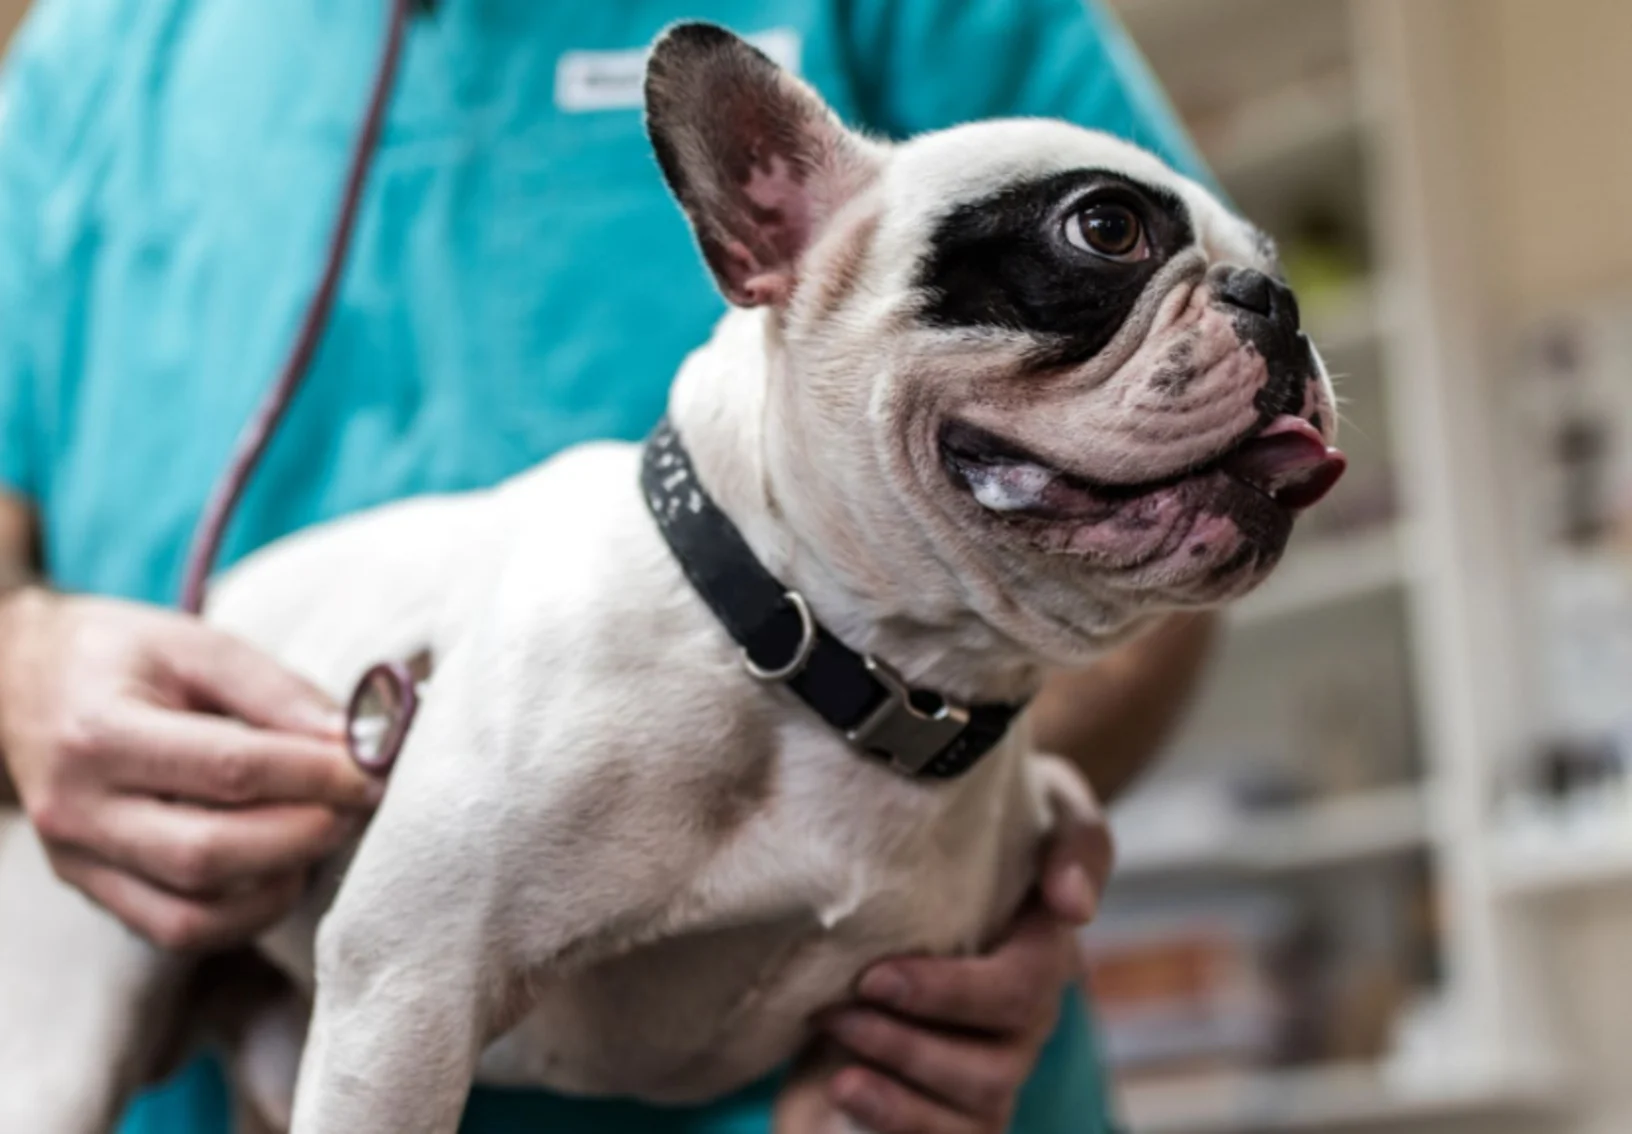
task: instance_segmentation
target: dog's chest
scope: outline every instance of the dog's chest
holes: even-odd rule
[[[633,497],[621,522],[604,510],[607,540],[581,559],[555,547],[550,558],[551,626],[526,636],[538,652],[517,663],[541,684],[504,711],[510,736],[551,737],[547,745],[520,745],[508,775],[513,783],[553,782],[552,813],[606,816],[592,837],[661,844],[668,862],[683,862],[685,879],[658,908],[625,922],[620,938],[590,943],[591,963],[541,967],[525,977],[530,1010],[486,1055],[479,1072],[484,1081],[539,1084],[568,1091],[679,1101],[716,1097],[789,1060],[808,1036],[810,1015],[845,998],[861,970],[886,955],[973,949],[1006,919],[1028,881],[1040,825],[1021,758],[1022,729],[959,781],[911,781],[859,753],[790,694],[749,680],[733,644],[689,585]],[[537,800],[523,802],[510,829],[538,829]],[[503,873],[520,878],[548,854],[527,853],[504,865]],[[615,885],[624,862],[608,858],[600,886]],[[545,566],[517,570],[521,594]],[[602,585],[615,561],[620,586],[611,594]]]
[[[810,1036],[809,1018],[846,997],[860,971],[882,957],[919,952],[951,953],[979,947],[1006,920],[1027,881],[1037,833],[1026,810],[1018,767],[996,752],[983,792],[967,796],[978,808],[961,806],[928,815],[918,786],[878,779],[859,764],[853,776],[838,774],[817,794],[816,783],[784,782],[784,795],[742,826],[735,840],[676,900],[669,915],[685,928],[583,969],[535,980],[532,1011],[486,1052],[479,1072],[481,1080],[679,1103],[712,1098],[741,1087],[792,1057]],[[829,760],[842,769],[861,759],[839,744],[788,761]]]

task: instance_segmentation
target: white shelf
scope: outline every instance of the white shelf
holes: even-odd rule
[[[1115,878],[1120,885],[1184,875],[1268,874],[1320,869],[1403,853],[1423,847],[1429,839],[1427,813],[1421,789],[1414,785],[1372,791],[1346,798],[1258,814],[1241,814],[1221,823],[1186,825],[1202,835],[1158,847],[1127,835],[1120,836]],[[1126,822],[1135,822],[1139,811],[1130,809]],[[1113,812],[1113,829],[1119,824]]]
[[[1557,1107],[1556,1092],[1512,1078],[1437,1076],[1430,1081],[1405,1087],[1369,1064],[1338,1064],[1293,1071],[1225,1073],[1157,1083],[1125,1085],[1122,1094],[1124,1111],[1132,1134],[1267,1134],[1274,1131],[1383,1128],[1415,1132],[1428,1122],[1456,1119],[1471,1120],[1551,1111]]]
[[[1608,817],[1587,824],[1535,826],[1501,832],[1493,838],[1489,856],[1497,888],[1505,897],[1517,899],[1556,898],[1600,894],[1609,889],[1632,889],[1632,818],[1623,815],[1616,821]]]
[[[1386,524],[1350,535],[1292,544],[1283,563],[1263,586],[1229,610],[1232,624],[1244,626],[1259,624],[1369,595],[1400,585],[1406,581],[1405,532],[1400,524]]]

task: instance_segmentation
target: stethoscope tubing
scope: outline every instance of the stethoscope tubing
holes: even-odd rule
[[[354,142],[344,192],[319,281],[281,371],[240,434],[224,473],[213,487],[192,538],[184,570],[180,607],[194,615],[202,612],[207,582],[216,562],[227,529],[247,485],[308,372],[331,315],[339,283],[351,247],[363,191],[376,154],[403,53],[406,28],[413,0],[390,0],[388,25],[366,113]]]
[[[225,471],[212,488],[193,534],[185,563],[180,600],[181,610],[195,615],[202,612],[207,583],[216,563],[227,529],[247,486],[306,376],[329,321],[355,232],[363,191],[374,163],[402,59],[410,10],[419,0],[390,0],[387,27],[366,111],[355,138],[340,205],[319,280],[281,370],[237,438]],[[371,668],[360,681],[348,705],[346,745],[353,759],[367,771],[382,775],[390,769],[411,724],[419,699],[414,677],[400,664],[387,662]],[[383,682],[396,688],[392,702],[397,709],[377,743],[368,746],[362,739],[361,708],[371,684]]]

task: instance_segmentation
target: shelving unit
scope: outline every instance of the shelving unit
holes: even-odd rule
[[[1416,784],[1361,793],[1339,800],[1285,808],[1266,813],[1230,815],[1218,823],[1193,825],[1166,846],[1142,845],[1133,833],[1118,830],[1117,882],[1120,886],[1176,876],[1202,877],[1285,874],[1353,864],[1422,849],[1428,840],[1427,809],[1422,790]]]
[[[1632,838],[1623,832],[1605,833],[1588,844],[1574,843],[1562,846],[1514,848],[1498,844],[1492,849],[1498,888],[1509,898],[1556,899],[1599,895],[1606,891],[1632,889]]]
[[[1147,1134],[1270,1134],[1276,1132],[1371,1129],[1422,1130],[1425,1123],[1454,1120],[1466,1123],[1510,1117],[1516,1113],[1548,1114],[1556,1109],[1557,1090],[1546,1082],[1499,1081],[1485,1076],[1446,1076],[1433,1082],[1408,1086],[1395,1081],[1384,1069],[1364,1064],[1336,1064],[1313,1069],[1193,1078],[1182,1084],[1139,1085],[1124,1092],[1123,1105],[1134,1130]]]
[[[1325,608],[1408,583],[1407,556],[1410,543],[1407,531],[1400,524],[1386,524],[1347,535],[1302,542],[1291,550],[1282,566],[1263,586],[1230,609],[1229,618],[1238,627],[1250,627]]]
[[[1500,828],[1492,835],[1488,851],[1497,890],[1509,900],[1543,901],[1600,896],[1609,891],[1632,889],[1632,819],[1623,808],[1573,822],[1531,823]]]
[[[1503,535],[1480,508],[1499,462],[1487,401],[1471,388],[1486,370],[1477,324],[1463,312],[1467,236],[1461,233],[1453,153],[1460,124],[1443,62],[1456,54],[1454,22],[1403,0],[1114,0],[1234,204],[1276,238],[1303,305],[1306,327],[1338,381],[1351,474],[1294,540],[1277,574],[1229,613],[1229,642],[1206,695],[1155,782],[1112,817],[1121,853],[1105,918],[1123,901],[1133,927],[1198,893],[1216,895],[1215,910],[1254,888],[1308,908],[1367,963],[1397,951],[1410,993],[1377,1060],[1336,1053],[1282,1069],[1254,1066],[1252,1054],[1220,1055],[1225,1070],[1128,1079],[1124,1107],[1133,1134],[1249,1134],[1301,1130],[1496,1130],[1512,1118],[1555,1111],[1560,1101],[1550,1026],[1514,934],[1535,898],[1632,883],[1632,834],[1574,846],[1501,837],[1489,813],[1505,748],[1524,733],[1515,630],[1488,617],[1507,606]],[[1300,803],[1232,809],[1195,785],[1260,785],[1266,775]],[[1178,808],[1158,825],[1148,807]]]

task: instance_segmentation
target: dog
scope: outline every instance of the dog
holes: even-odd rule
[[[472,1081],[673,1103],[713,1099],[760,1078],[809,1048],[812,1016],[844,999],[860,971],[885,955],[978,950],[1010,920],[1032,883],[1039,846],[1063,821],[1094,822],[1095,801],[1075,771],[1032,748],[1022,706],[1051,669],[1086,665],[1167,612],[1219,606],[1255,587],[1276,565],[1297,517],[1342,473],[1331,384],[1263,235],[1149,153],[1104,134],[1049,120],[989,120],[890,144],[849,131],[811,89],[726,30],[686,23],[666,31],[648,57],[646,121],[658,163],[731,310],[674,380],[667,431],[650,445],[584,444],[488,491],[407,501],[308,530],[264,549],[216,581],[207,615],[340,695],[378,657],[421,657],[431,673],[383,802],[355,847],[321,871],[303,905],[260,946],[312,1001],[245,1022],[248,1086],[273,1126],[304,1134],[454,1131]],[[0,845],[0,911],[17,911],[0,940],[7,1031],[0,1100],[32,1134],[90,1134],[116,1113],[145,1034],[144,1015],[175,999],[186,975],[52,879],[31,833],[15,822]],[[677,527],[716,513],[756,570],[785,590],[786,652],[758,657],[735,638],[694,561],[683,560]],[[837,730],[793,684],[816,647],[859,663],[888,695],[865,729]],[[969,730],[984,706],[1011,707],[957,774],[923,775],[923,729]],[[843,1128],[817,1105],[782,1129]]]

